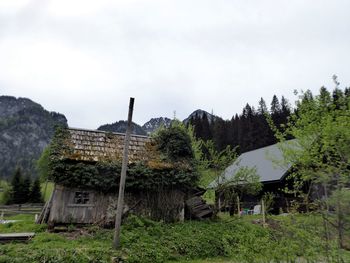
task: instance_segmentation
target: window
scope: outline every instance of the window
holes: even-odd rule
[[[74,200],[74,204],[85,204],[89,203],[89,192],[75,192]]]

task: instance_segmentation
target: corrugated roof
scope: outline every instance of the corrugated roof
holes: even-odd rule
[[[73,128],[68,128],[70,135],[70,139],[67,143],[74,152],[63,156],[68,159],[87,161],[108,161],[121,160],[123,155],[124,142],[125,134],[121,133],[114,133],[95,130],[89,130]],[[146,136],[135,135],[131,135],[129,147],[129,163],[143,160],[148,156],[146,148],[146,144],[150,142],[150,138]]]
[[[275,145],[268,146],[244,153],[238,157],[236,161],[232,165],[228,166],[222,174],[215,180],[209,184],[209,188],[214,188],[220,183],[226,182],[230,180],[241,167],[255,168],[257,173],[260,177],[260,182],[267,182],[281,180],[291,166],[287,164],[282,165],[283,161],[283,155],[277,144],[273,144]]]

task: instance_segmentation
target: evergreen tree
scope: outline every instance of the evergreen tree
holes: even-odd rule
[[[286,100],[284,96],[282,96],[281,101],[281,112],[283,116],[283,117],[288,116],[291,114],[291,111],[289,103],[287,99]],[[285,121],[286,123],[286,120]]]
[[[196,138],[205,141],[212,140],[217,151],[223,150],[226,146],[237,147],[237,151],[241,153],[259,148],[273,144],[277,142],[273,132],[268,124],[265,115],[270,113],[263,98],[261,98],[257,110],[248,104],[244,107],[241,115],[236,114],[230,121],[212,117],[209,120],[207,115],[200,115],[196,114],[192,116],[189,122],[193,127]],[[283,96],[281,100],[281,104],[276,96],[274,96],[271,105],[271,116],[273,119],[276,126],[282,131],[283,124],[286,124],[292,111],[287,100]]]
[[[288,116],[289,116],[291,112],[290,109],[288,101],[282,96],[281,103],[281,105],[276,95],[274,95],[271,104],[271,116],[274,123],[277,128],[281,131],[283,130],[283,125],[287,123]],[[277,141],[273,140],[275,144],[275,142]]]
[[[331,102],[331,98],[330,93],[324,86],[320,88],[320,97],[319,95],[320,100],[323,105],[329,105]]]
[[[205,141],[212,139],[212,137],[209,122],[208,118],[206,114],[203,114],[202,118],[201,119],[201,126],[202,130],[201,139],[203,139]]]
[[[277,116],[281,111],[281,106],[278,99],[276,95],[274,95],[271,103],[271,113],[272,117],[273,115]]]
[[[21,203],[25,203],[29,201],[30,194],[31,188],[31,180],[30,176],[27,175],[24,179],[23,182],[22,186],[22,190],[21,197],[22,195]]]
[[[232,142],[231,146],[234,148],[240,145],[241,136],[240,129],[240,119],[238,115],[239,114],[235,114],[235,117],[231,119],[232,135],[231,134],[232,138],[231,140]],[[237,150],[240,151],[239,147]]]
[[[203,131],[201,119],[198,114],[197,112],[194,116],[192,116],[189,123],[193,126],[194,130],[194,133],[197,139],[202,138]]]
[[[33,183],[31,188],[29,200],[32,203],[42,203],[43,201],[42,195],[41,192],[40,182],[39,178],[36,178]]]
[[[220,118],[218,118],[214,120],[213,125],[213,141],[216,148],[217,149],[220,151],[226,148],[227,145],[226,140],[226,134],[227,134],[225,130],[225,121]]]
[[[332,97],[333,95],[333,103],[336,109],[340,109],[341,106],[344,105],[344,94],[342,90],[337,87],[336,87],[333,92]]]
[[[350,88],[348,87],[349,88],[345,88],[344,93],[344,94],[346,97],[350,97]]]
[[[261,96],[260,102],[259,100],[258,114],[263,115],[264,115],[268,112],[266,104],[264,99]]]
[[[8,203],[21,204],[23,200],[22,192],[23,190],[23,179],[21,169],[18,167],[17,167],[14,174],[11,182],[12,190],[11,197]]]
[[[243,110],[243,117],[247,119],[251,119],[253,114],[253,111],[250,105],[247,103]]]

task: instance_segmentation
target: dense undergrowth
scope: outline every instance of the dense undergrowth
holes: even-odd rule
[[[189,222],[173,224],[160,223],[132,216],[124,224],[122,230],[122,249],[118,251],[112,249],[113,231],[92,226],[78,229],[73,226],[67,227],[71,232],[61,233],[47,233],[45,225],[35,225],[31,216],[17,216],[21,221],[0,226],[0,232],[36,232],[36,236],[29,243],[18,243],[4,244],[0,246],[0,262],[110,262],[113,257],[124,262],[159,262],[197,260],[209,258],[226,258],[233,262],[320,262],[350,262],[350,253],[336,249],[335,242],[329,243],[328,249],[322,237],[322,226],[320,218],[314,215],[289,217],[275,217],[274,223],[270,229],[250,223],[255,217],[248,216],[240,219],[234,218],[219,219],[214,221]]]

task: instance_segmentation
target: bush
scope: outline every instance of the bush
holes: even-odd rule
[[[164,154],[168,158],[171,160],[176,161],[183,159],[190,159],[190,160],[194,159],[194,154],[192,149],[191,138],[186,130],[186,128],[179,125],[173,125],[168,128],[160,129],[153,137],[156,142],[158,150]]]

